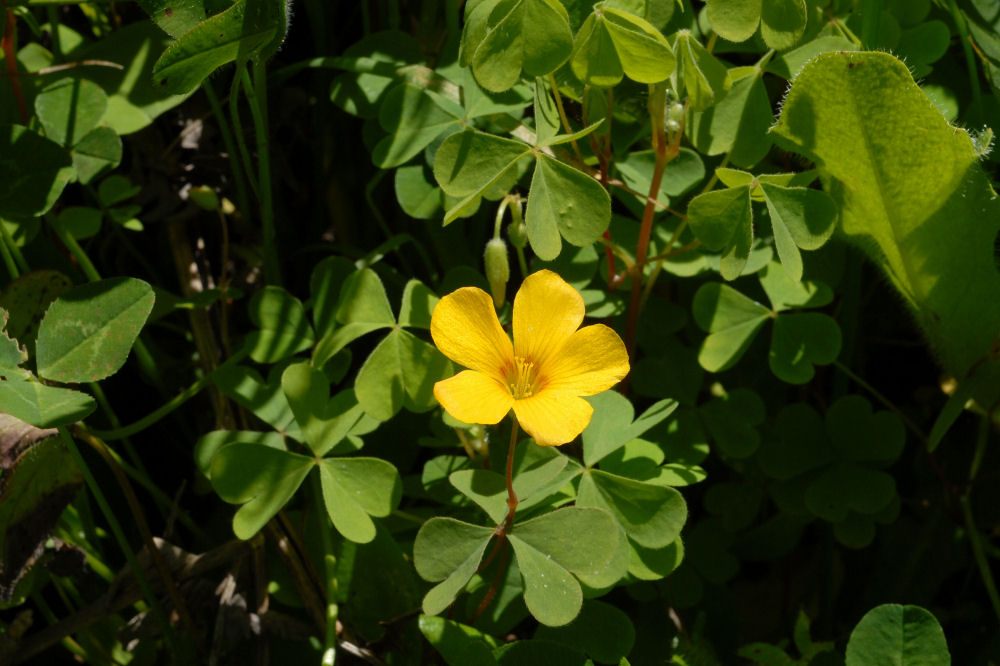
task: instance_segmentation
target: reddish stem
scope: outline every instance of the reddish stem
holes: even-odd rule
[[[2,48],[15,97],[23,124],[27,125],[30,119],[23,93],[17,69],[16,52],[16,17],[12,9],[7,8],[6,13],[4,34],[2,40]]]

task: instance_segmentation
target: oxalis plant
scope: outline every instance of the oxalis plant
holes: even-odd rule
[[[95,4],[0,0],[4,20],[0,85],[0,632],[0,663],[183,664],[311,663],[584,666],[590,664],[936,665],[997,663],[999,652],[997,439],[1000,428],[1000,219],[991,128],[1000,123],[1000,0],[375,0],[364,3],[268,0],[157,0]]]

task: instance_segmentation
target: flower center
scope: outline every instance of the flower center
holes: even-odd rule
[[[512,365],[508,364],[505,371],[508,387],[514,399],[521,399],[531,397],[538,389],[540,383],[536,365],[529,357],[519,357],[515,356]]]

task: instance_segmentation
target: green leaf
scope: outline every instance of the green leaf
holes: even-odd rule
[[[159,29],[149,21],[140,21],[114,30],[114,39],[102,39],[76,48],[64,54],[65,58],[78,62],[97,60],[122,64],[122,69],[110,67],[85,67],[66,71],[68,77],[88,80],[100,85],[108,96],[107,108],[102,121],[119,135],[129,134],[148,126],[157,116],[183,102],[191,93],[177,95],[169,94],[153,82],[153,64],[171,40]]]
[[[390,135],[378,142],[372,151],[372,162],[380,168],[385,169],[401,165],[420,153],[437,137],[450,129],[461,128],[461,119],[441,107],[423,89],[405,83],[391,89],[385,96],[380,108],[379,123]]]
[[[416,412],[425,412],[438,405],[433,394],[433,383],[447,377],[451,371],[451,364],[437,349],[404,330],[397,328],[389,333],[370,354],[358,372],[354,388],[358,401],[367,413],[378,420],[385,421],[393,416],[403,407]]]
[[[210,16],[231,4],[228,0],[186,0],[182,2],[177,2],[173,0],[138,0],[138,3],[158,27],[171,36],[177,38]]]
[[[849,510],[869,515],[877,513],[886,507],[896,496],[896,486],[893,477],[884,472],[848,463],[832,465],[823,471],[808,487],[804,497],[806,505],[812,513],[830,522],[840,522],[847,518]]]
[[[418,574],[430,582],[443,581],[428,592],[423,601],[423,609],[426,614],[433,615],[442,611],[450,605],[476,572],[482,559],[483,554],[494,534],[494,529],[465,523],[451,518],[433,517],[422,525],[416,536],[413,548],[414,564]]]
[[[558,111],[548,79],[543,77],[539,77],[535,79],[534,92],[534,111],[536,146],[548,145],[548,141],[560,133],[561,123]]]
[[[326,258],[315,265],[310,276],[310,289],[312,304],[312,313],[314,328],[317,334],[321,339],[331,332],[336,323],[335,319],[343,285],[348,278],[356,269],[354,263],[345,257],[335,255]]]
[[[767,67],[767,71],[791,81],[803,68],[804,64],[819,54],[836,51],[854,51],[858,49],[858,45],[842,36],[822,36],[807,42],[794,50],[786,52],[776,57]]]
[[[878,466],[886,466],[896,461],[902,452],[905,444],[905,429],[901,418],[891,411],[881,411],[874,413],[868,399],[855,395],[848,395],[837,400],[828,410],[826,416],[826,429],[830,436],[834,449],[841,459],[858,462],[865,462]]]
[[[725,65],[706,50],[698,40],[687,30],[681,30],[676,34],[673,51],[677,63],[677,67],[672,78],[678,91],[683,88],[687,95],[688,106],[692,112],[704,111],[724,98],[730,89],[732,81]]]
[[[166,92],[174,94],[190,92],[218,68],[233,61],[244,62],[257,55],[260,50],[271,43],[284,30],[285,8],[282,3],[271,0],[256,2],[237,0],[231,7],[199,23],[182,35],[166,49],[155,64],[153,70],[154,81]]]
[[[421,615],[418,620],[420,631],[428,641],[441,655],[448,666],[495,666],[497,662],[493,655],[493,651],[498,645],[496,639],[469,626],[445,618]]]
[[[788,310],[800,308],[812,308],[825,306],[833,301],[833,291],[826,284],[816,281],[794,281],[785,270],[780,269],[776,263],[771,262],[759,273],[759,280],[772,305],[773,310],[780,313]]]
[[[561,248],[560,235],[573,245],[584,246],[593,243],[606,230],[611,217],[611,202],[606,190],[593,178],[544,154],[539,154],[527,202],[526,221],[529,241],[537,256],[544,260],[552,260],[558,255]]]
[[[55,82],[45,87],[35,98],[35,110],[48,138],[57,143],[68,148],[74,145],[98,125],[105,113],[108,103],[108,97],[100,86],[88,80],[66,78]]]
[[[36,346],[36,357],[38,373],[41,377],[62,382],[82,382],[97,381],[113,374],[124,364],[130,350],[153,307],[155,296],[150,284],[134,278],[112,278],[79,286],[64,293],[51,304],[40,325]]]
[[[212,460],[210,481],[221,499],[229,503],[242,505],[233,518],[233,530],[237,537],[244,540],[250,539],[289,501],[315,464],[311,458],[261,444],[235,443],[221,449]]]
[[[431,315],[439,299],[431,289],[416,279],[410,279],[404,289],[398,322],[400,326],[429,329],[431,321]]]
[[[807,22],[807,9],[805,0],[763,0],[761,11],[761,34],[767,46],[776,50],[785,50],[795,45],[803,35]]]
[[[764,403],[760,396],[752,390],[744,388],[736,388],[723,396],[715,398],[702,405],[698,409],[707,429],[721,451],[731,458],[738,459],[746,458],[755,452],[760,442],[760,437],[755,427],[764,423],[766,412]]]
[[[598,507],[609,511],[624,528],[628,537],[640,545],[652,548],[665,547],[678,537],[687,517],[686,505],[680,493],[673,488],[639,481],[593,469],[585,472],[580,481],[577,504],[583,507]]]
[[[281,450],[285,450],[285,437],[282,433],[275,431],[242,431],[216,430],[208,433],[199,438],[195,445],[194,456],[195,462],[199,469],[207,478],[211,479],[211,468],[212,460],[221,449],[232,444],[238,443],[262,445]]]
[[[829,464],[834,458],[825,434],[823,419],[812,407],[803,403],[794,403],[781,409],[775,419],[775,436],[766,439],[757,457],[762,470],[770,477],[783,480],[792,478]]]
[[[401,480],[395,467],[386,461],[375,458],[352,457],[348,458],[324,458],[319,463],[322,492],[327,511],[335,528],[346,538],[357,543],[367,543],[374,539],[376,531],[374,523],[369,516],[384,517],[397,507],[401,496]]]
[[[704,165],[698,153],[688,148],[682,147],[668,169],[663,173],[660,188],[660,193],[657,200],[665,206],[670,205],[670,197],[680,196],[688,192],[703,180],[705,175]],[[651,150],[630,152],[615,162],[614,166],[619,170],[625,183],[632,189],[642,194],[636,196],[636,200],[644,203],[650,188],[655,162],[655,151]]]
[[[524,143],[470,130],[448,136],[439,148],[434,159],[434,173],[436,181],[446,194],[463,199],[445,214],[445,225],[456,219],[463,210],[479,198],[497,189],[505,191],[514,185],[518,176],[516,166],[521,159],[531,154],[531,148]]]
[[[377,274],[369,268],[354,271],[343,279],[335,309],[331,307],[332,298],[329,287],[316,283],[315,293],[324,295],[322,299],[318,300],[314,310],[314,319],[326,331],[313,351],[313,365],[320,367],[352,341],[371,332],[393,326],[396,322],[383,285]],[[335,276],[343,275],[347,267],[339,262],[336,267],[331,266]],[[332,326],[335,320],[339,327]]]
[[[308,321],[301,301],[280,287],[267,286],[254,294],[248,306],[251,321],[258,330],[252,331],[248,336],[250,358],[259,363],[275,363],[312,346],[314,341],[313,333]]]
[[[88,184],[101,174],[118,166],[122,157],[122,143],[120,137],[111,127],[101,126],[95,128],[80,139],[71,150],[74,167],[81,183]]]
[[[26,349],[21,346],[16,339],[10,336],[6,329],[10,314],[0,306],[0,377],[7,379],[26,379],[30,376],[30,372],[20,367],[29,357]]]
[[[811,380],[814,374],[813,365],[826,365],[833,362],[840,352],[842,337],[840,329],[835,320],[824,314],[816,313],[783,314],[775,320],[769,356],[769,362],[771,369],[778,378],[793,384],[804,384]]]
[[[633,422],[634,410],[628,399],[614,391],[607,391],[587,398],[595,410],[590,422],[582,434],[584,454],[583,459],[586,466],[591,467],[630,441],[638,437],[671,415],[679,404],[674,400],[662,400],[652,405],[637,419]]]
[[[846,666],[866,666],[877,663],[892,664],[900,666],[950,666],[951,658],[944,633],[933,614],[920,607],[910,605],[884,604],[869,611],[853,630],[847,645],[845,661]]]
[[[54,141],[40,136],[20,125],[0,125],[0,215],[12,217],[29,217],[40,216],[52,207],[66,185],[75,175],[70,154]]]
[[[694,146],[701,152],[708,155],[730,154],[730,161],[737,166],[749,167],[764,159],[771,146],[772,140],[767,131],[773,121],[770,102],[761,77],[762,69],[759,62],[757,66],[731,69],[732,85],[728,93],[718,103],[702,112],[690,114],[686,132]]]
[[[537,549],[514,534],[509,534],[508,539],[513,549],[522,578],[524,587],[524,601],[530,613],[542,624],[552,626],[560,626],[568,623],[578,615],[582,604],[582,590],[578,581],[563,567],[544,552]]]
[[[695,294],[692,311],[696,323],[709,334],[701,345],[698,356],[699,365],[711,372],[719,372],[733,366],[745,353],[757,332],[772,315],[771,311],[732,288],[719,283],[709,283],[702,286]]]
[[[276,430],[298,439],[302,437],[293,413],[281,388],[279,378],[272,378],[266,383],[256,371],[245,366],[224,364],[215,371],[213,378],[214,382],[225,395],[249,410],[256,416]]]
[[[675,59],[669,43],[659,30],[640,17],[605,6],[602,13],[603,21],[610,36],[625,74],[634,82],[651,84],[666,80],[674,69]]]
[[[435,217],[440,213],[443,203],[442,192],[431,180],[428,176],[428,172],[424,164],[413,164],[399,167],[395,170],[394,183],[394,189],[397,201],[404,212],[409,216],[416,219],[430,219]]]
[[[610,563],[618,547],[618,528],[612,516],[607,512],[598,508],[566,507],[515,525],[512,533],[537,550],[548,555],[561,566],[575,574],[597,575]]]
[[[4,412],[38,428],[50,428],[72,424],[84,418],[95,410],[97,406],[93,398],[84,393],[68,389],[47,386],[35,381],[12,380],[0,382],[0,399]]]
[[[519,81],[522,72],[529,77],[544,76],[556,70],[569,57],[573,39],[566,10],[557,0],[502,0],[498,2],[483,3],[483,11],[469,14],[466,30],[470,35],[463,35],[463,57],[471,61],[472,70],[479,84],[488,91],[499,92],[507,90]]]
[[[708,0],[707,7],[707,16],[713,30],[725,39],[735,42],[741,42],[747,40],[755,33],[761,18],[762,6],[762,0]]]
[[[702,193],[690,201],[688,208],[689,222],[692,230],[707,248],[714,251],[722,251],[721,272],[725,279],[732,280],[740,275],[747,261],[753,241],[752,216],[749,185]]]
[[[282,374],[281,386],[306,442],[316,456],[323,456],[348,435],[364,416],[364,411],[358,403],[352,391],[345,390],[330,399],[330,384],[325,374],[303,362],[288,366]]]
[[[499,524],[508,513],[506,481],[504,476],[493,471],[481,469],[466,469],[451,473],[448,478],[450,483],[465,496],[472,500],[485,511],[491,520]],[[551,481],[555,480],[566,467],[568,459],[555,451],[529,460],[526,447],[522,447],[520,455],[515,457],[513,486],[521,510],[529,508],[535,503],[531,501],[537,491],[544,489]],[[552,451],[539,448],[540,451]]]
[[[668,78],[675,67],[675,58],[668,42],[658,30],[640,17],[606,6],[596,8],[580,28],[575,40],[571,57],[571,66],[578,79],[586,84],[602,87],[611,87],[617,85],[625,74],[638,83],[657,83]]]
[[[837,217],[837,211],[832,199],[823,191],[797,187],[782,187],[762,182],[760,186],[770,215],[777,252],[785,269],[793,280],[800,281],[802,273],[802,262],[798,249],[815,250],[822,246],[833,233]]]
[[[885,52],[854,52],[821,54],[807,64],[787,95],[780,120],[773,130],[782,145],[805,155],[820,166],[820,174],[841,215],[840,229],[845,238],[865,251],[882,269],[912,311],[945,369],[957,378],[982,373],[988,378],[973,397],[984,406],[1000,401],[1000,363],[984,363],[1000,329],[1000,308],[983,308],[983,304],[1000,302],[1000,277],[992,252],[1000,226],[1000,203],[980,165],[976,146],[967,133],[950,125],[914,82],[905,64]]]
[[[61,228],[72,234],[75,239],[80,240],[96,235],[100,230],[103,214],[100,209],[84,206],[67,206],[60,211],[55,221]]]

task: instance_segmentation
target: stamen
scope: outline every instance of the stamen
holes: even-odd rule
[[[538,389],[538,381],[537,370],[534,363],[530,357],[514,357],[513,362],[505,367],[505,372],[509,389],[514,399],[521,399],[531,397]]]

